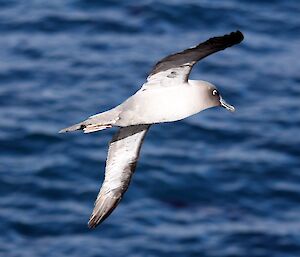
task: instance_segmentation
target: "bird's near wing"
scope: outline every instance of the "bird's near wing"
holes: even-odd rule
[[[137,125],[128,127],[120,128],[118,132],[114,136],[110,143],[106,165],[105,178],[102,186],[96,200],[94,209],[89,221],[88,225],[91,229],[95,227],[106,219],[118,204],[129,185],[132,175],[134,172],[144,138],[150,126],[151,125]]]
[[[239,43],[244,39],[243,35],[240,31],[236,31],[224,36],[216,37],[211,38],[204,42],[199,44],[192,48],[187,49],[181,52],[170,55],[164,58],[155,65],[147,79],[147,83],[143,86],[158,85],[171,85],[179,82],[183,83],[188,81],[188,78],[194,64],[200,60],[211,54],[232,46]]]

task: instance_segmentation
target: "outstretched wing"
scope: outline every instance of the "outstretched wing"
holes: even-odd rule
[[[105,179],[96,200],[94,209],[89,221],[88,225],[90,228],[94,228],[106,219],[118,204],[128,187],[136,166],[142,144],[145,136],[150,126],[151,125],[137,125],[128,127],[120,128],[118,132],[114,136],[109,146],[108,155],[106,163]]]
[[[194,64],[200,60],[211,54],[232,46],[239,43],[244,39],[243,35],[240,31],[236,31],[224,36],[216,37],[211,38],[204,42],[199,44],[192,48],[187,49],[181,52],[170,55],[164,58],[155,65],[147,79],[145,86],[156,84],[172,85],[172,82],[176,83],[181,82],[187,82],[190,73]],[[171,83],[170,79],[173,79]]]

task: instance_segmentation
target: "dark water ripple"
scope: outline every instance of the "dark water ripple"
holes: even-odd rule
[[[299,160],[300,92],[299,81],[300,5],[298,0],[282,1],[207,1],[152,0],[142,1],[90,1],[74,0],[30,1],[0,1],[0,108],[0,230],[0,256],[218,256],[253,256],[294,257],[300,255],[300,189]],[[212,109],[179,122],[154,126],[147,137],[136,174],[129,190],[119,207],[104,224],[94,231],[88,230],[86,224],[102,179],[108,142],[115,130],[89,135],[76,134],[65,136],[58,135],[57,130],[97,112],[108,109],[124,100],[139,88],[153,64],[166,54],[191,46],[211,36],[226,33],[237,29],[244,31],[245,40],[242,45],[212,56],[195,67],[192,77],[208,80],[217,85],[225,97],[237,107],[238,111],[233,116],[224,110]]]

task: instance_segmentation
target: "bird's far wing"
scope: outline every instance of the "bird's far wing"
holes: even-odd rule
[[[150,126],[151,125],[137,125],[128,127],[120,128],[118,132],[114,136],[109,146],[108,155],[106,163],[106,168],[104,181],[96,200],[94,209],[89,221],[88,225],[90,228],[94,228],[106,219],[118,204],[129,185],[132,175],[134,172],[144,138]]]
[[[164,58],[157,63],[153,68],[150,74],[147,79],[147,83],[143,86],[146,87],[153,85],[167,85],[178,84],[178,82],[187,82],[190,73],[194,64],[200,60],[211,54],[232,46],[239,43],[244,39],[243,35],[240,31],[236,31],[224,36],[216,37],[211,38],[204,42],[199,44],[192,48],[187,49],[181,52],[170,55]]]

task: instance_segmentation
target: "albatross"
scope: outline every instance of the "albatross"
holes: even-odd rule
[[[137,92],[119,105],[107,111],[91,116],[87,119],[74,125],[61,130],[60,133],[82,130],[85,134],[113,127],[118,127],[119,129],[110,142],[109,146],[104,179],[102,186],[96,199],[94,208],[88,223],[89,228],[94,228],[106,219],[116,207],[122,198],[128,187],[133,174],[135,170],[141,147],[146,134],[151,125],[159,123],[177,121],[195,114],[206,109],[219,106],[223,107],[232,112],[236,109],[224,100],[216,86],[208,82],[200,80],[189,80],[189,75],[194,65],[200,60],[214,53],[240,43],[244,39],[243,35],[239,30],[223,36],[210,38],[206,41],[201,43],[196,46],[168,56],[159,61],[153,68],[147,80]]]

